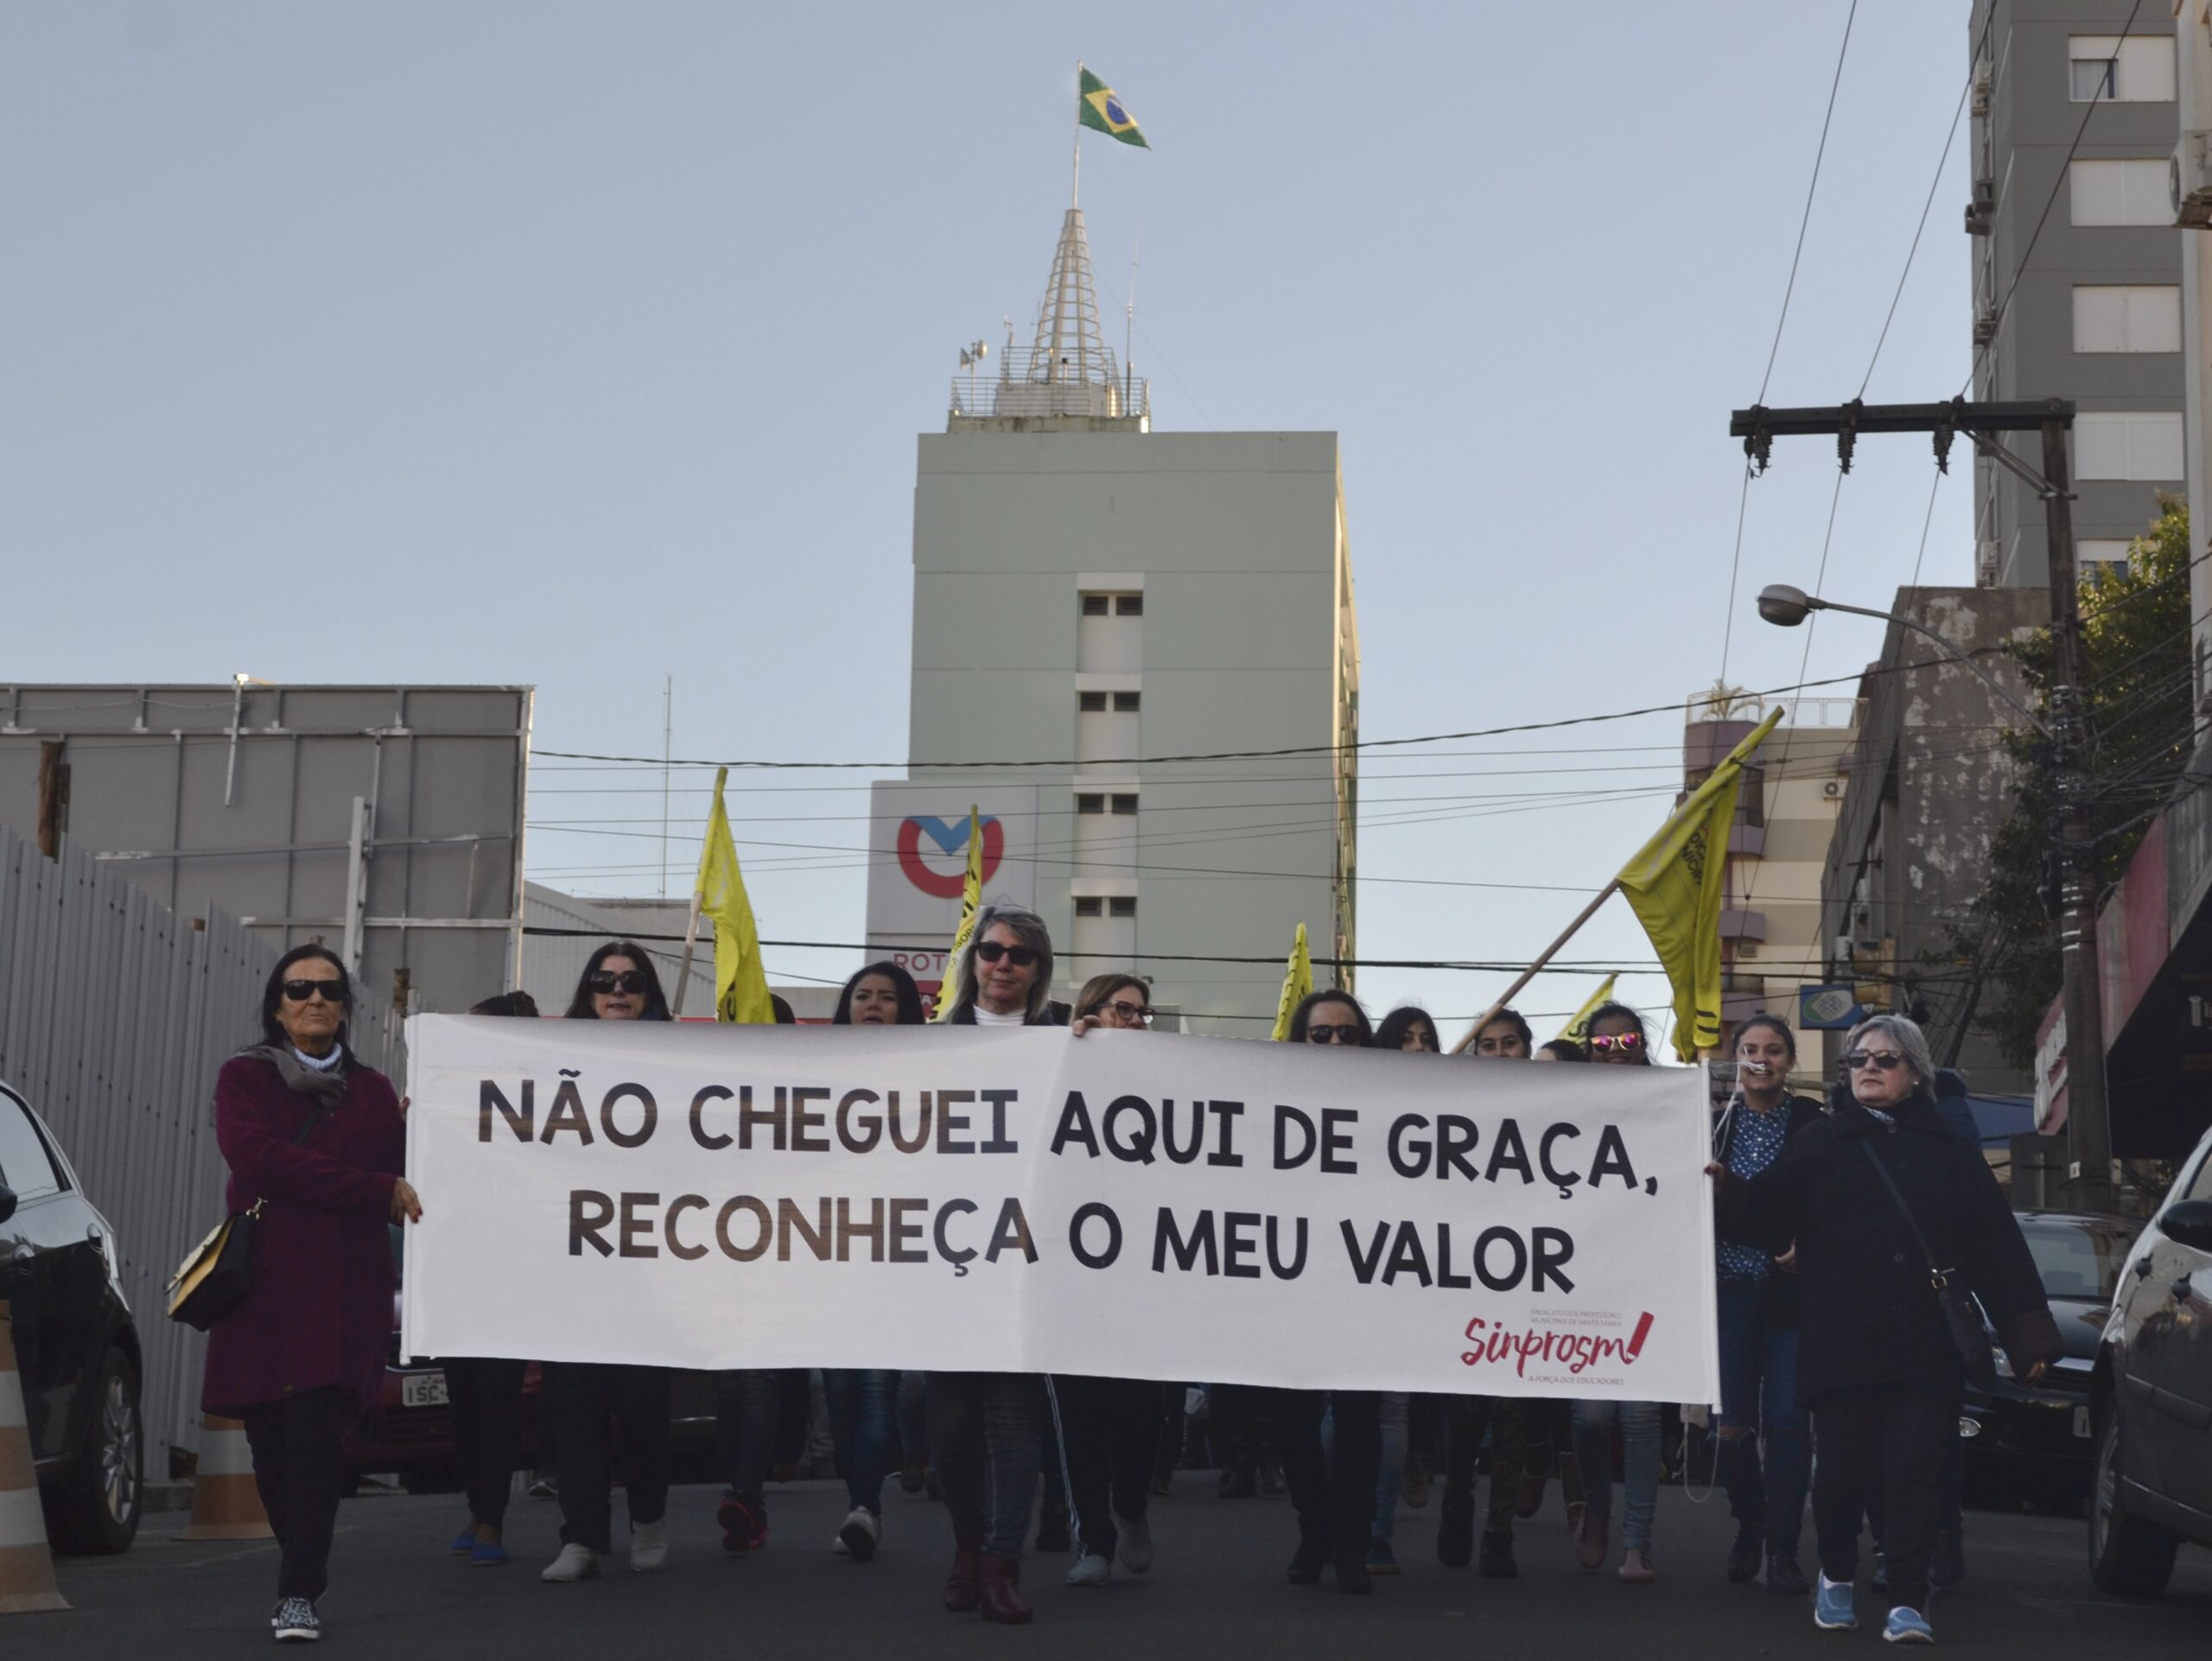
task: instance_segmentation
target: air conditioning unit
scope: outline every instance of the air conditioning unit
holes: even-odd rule
[[[1758,958],[1759,952],[1758,943],[1746,939],[1738,941],[1735,956],[1740,960]]]
[[[1998,580],[1999,563],[1999,544],[1993,539],[1980,541],[1978,544],[1976,572],[1976,584],[1980,587],[1993,587]]]
[[[1999,315],[1993,306],[1983,309],[1975,317],[1972,332],[1974,344],[1979,347],[1987,346],[1994,340],[2001,324]]]
[[[1845,788],[1843,780],[1832,780],[1822,782],[1822,796],[1830,800],[1839,799],[1843,796]]]
[[[1991,234],[1996,203],[1994,181],[1988,179],[1978,179],[1974,181],[1972,198],[1965,211],[1965,230],[1969,236],[1986,237]]]
[[[2171,200],[2177,226],[2212,228],[2212,134],[2201,130],[2183,133],[2170,162],[2169,180]]]

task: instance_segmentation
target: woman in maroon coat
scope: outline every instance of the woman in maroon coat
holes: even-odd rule
[[[243,1302],[210,1330],[203,1399],[206,1411],[244,1421],[260,1495],[282,1550],[273,1630],[277,1639],[315,1639],[341,1482],[344,1436],[380,1379],[391,1333],[395,1273],[388,1225],[421,1217],[419,1200],[404,1176],[404,1120],[390,1081],[356,1061],[344,1043],[350,988],[343,964],[323,946],[308,945],[287,952],[270,976],[261,1004],[265,1041],[233,1056],[220,1071],[216,1091],[217,1139],[231,1172],[226,1204],[234,1213],[261,1206],[254,1237],[252,1285]]]

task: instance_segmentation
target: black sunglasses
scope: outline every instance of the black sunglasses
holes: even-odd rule
[[[1885,1073],[1905,1064],[1905,1058],[1900,1054],[1888,1052],[1852,1051],[1842,1057],[1842,1065],[1847,1070],[1857,1071],[1871,1066]]]
[[[318,997],[334,1005],[347,1002],[349,995],[345,982],[338,979],[300,979],[286,980],[282,988],[284,997],[289,1002],[303,1003]]]
[[[639,995],[647,991],[647,981],[642,971],[632,971],[617,972],[601,971],[588,976],[587,985],[591,991],[597,994],[607,994],[619,991],[625,994]]]
[[[1313,1024],[1306,1028],[1306,1041],[1311,1043],[1357,1046],[1363,1042],[1359,1028],[1353,1024],[1340,1025]]]
[[[1036,948],[1019,945],[1008,945],[995,941],[983,941],[975,946],[976,956],[984,963],[995,964],[1005,958],[1018,969],[1032,966],[1039,959]]]

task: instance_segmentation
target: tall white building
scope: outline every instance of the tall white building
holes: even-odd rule
[[[1200,1030],[1263,1036],[1295,925],[1305,923],[1317,958],[1354,953],[1358,651],[1338,442],[1334,433],[1161,433],[1152,430],[1147,389],[1103,344],[1083,221],[1073,207],[1065,218],[1031,348],[956,379],[946,431],[919,438],[909,782],[877,786],[869,907],[870,940],[909,952],[923,981],[934,981],[955,919],[970,802],[985,814],[986,892],[1036,905],[1060,949],[1059,995],[1096,971],[1128,967],[1154,978],[1154,1004]]]

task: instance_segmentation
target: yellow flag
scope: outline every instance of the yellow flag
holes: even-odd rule
[[[946,960],[945,972],[938,996],[932,1020],[940,1023],[948,1021],[955,999],[960,957],[970,940],[982,898],[983,834],[978,805],[971,804],[961,915]]]
[[[701,913],[712,919],[715,926],[715,1018],[718,1021],[767,1024],[774,1021],[754,917],[742,879],[724,802],[727,768],[719,768],[696,888]]]
[[[1557,1036],[1558,1040],[1581,1043],[1586,1041],[1589,1021],[1595,1010],[1613,996],[1618,975],[1609,975],[1596,990],[1579,1009]]]
[[[1299,1003],[1314,990],[1306,926],[1302,922],[1297,926],[1294,945],[1290,953],[1272,1036],[1276,1042],[1288,1040],[1293,1015]]]
[[[1618,880],[1658,954],[1673,990],[1675,1047],[1681,1060],[1694,1060],[1700,1050],[1717,1047],[1720,1039],[1721,963],[1719,930],[1729,839],[1741,783],[1743,764],[1782,718],[1778,708],[1757,727],[1690,795],[1622,871]]]

